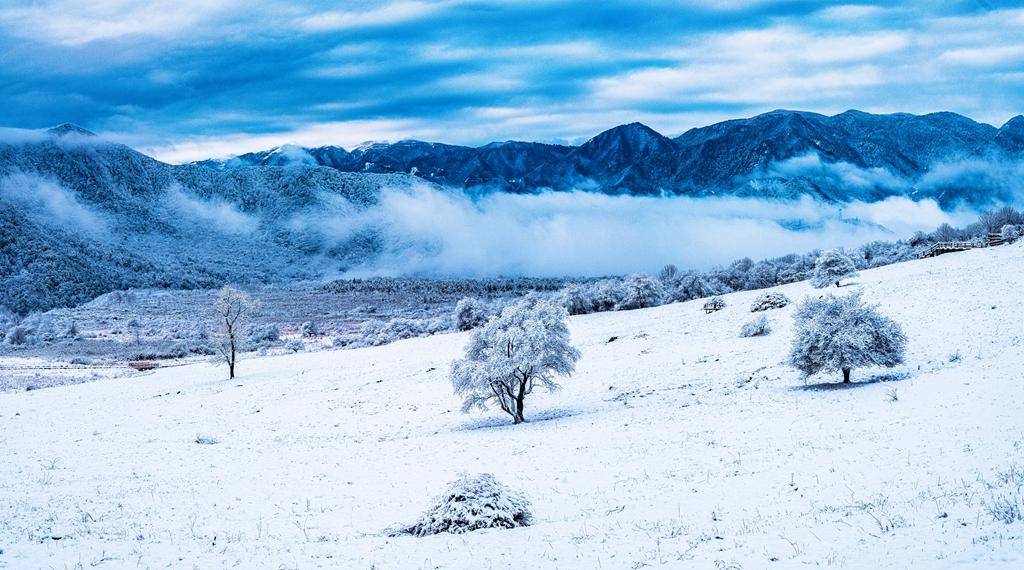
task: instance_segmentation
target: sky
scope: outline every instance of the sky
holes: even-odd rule
[[[849,3],[791,0],[689,0],[633,2],[575,2],[560,0],[421,0],[283,3],[262,1],[180,0],[171,3],[123,0],[0,2],[0,127],[41,128],[69,121],[170,162],[227,156],[286,144],[354,146],[365,141],[391,141],[410,138],[476,146],[500,139],[578,143],[612,126],[638,120],[671,137],[697,126],[782,108],[834,114],[854,107],[869,112],[957,112],[997,126],[1024,110],[1024,9],[1018,1],[972,0]]]

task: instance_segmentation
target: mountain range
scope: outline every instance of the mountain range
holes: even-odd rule
[[[405,238],[382,231],[380,200],[397,193],[427,190],[461,198],[487,193],[530,193],[572,190],[644,196],[733,196],[788,199],[808,197],[827,202],[878,201],[891,196],[934,198],[945,207],[977,207],[1017,200],[1024,178],[1024,117],[1017,116],[998,129],[953,113],[873,115],[852,110],[832,117],[807,112],[779,111],[690,130],[671,139],[638,122],[612,128],[577,146],[509,141],[473,147],[414,141],[366,144],[351,150],[333,146],[306,149],[289,145],[227,159],[172,165],[69,124],[42,131],[0,129],[0,306],[20,313],[83,302],[107,291],[135,287],[208,288],[228,282],[267,282],[319,278],[373,265],[373,260],[390,246],[385,239],[400,242]],[[435,255],[436,244],[416,244],[418,255]],[[441,228],[457,220],[437,220]]]
[[[998,188],[975,188],[976,182],[953,181],[949,184],[920,184],[922,178],[935,166],[953,165],[968,160],[1017,160],[1024,156],[1024,116],[1016,116],[999,128],[950,112],[917,115],[902,113],[881,115],[852,110],[832,116],[808,112],[777,110],[750,118],[731,120],[691,130],[671,139],[640,123],[621,125],[603,132],[578,146],[512,141],[473,147],[409,140],[392,143],[368,143],[350,150],[335,146],[304,148],[286,145],[269,150],[240,155],[226,160],[207,160],[196,163],[219,170],[300,163],[324,166],[347,172],[408,173],[443,186],[522,193],[543,190],[593,190],[611,194],[700,196],[730,194],[765,197],[794,198],[804,195],[831,201],[872,201],[895,195],[935,198],[947,206],[962,200],[976,204],[1007,197],[990,195]],[[872,182],[841,186],[833,177],[820,178],[820,165],[865,170]],[[817,164],[797,163],[781,170],[773,167],[806,156],[817,157]],[[810,169],[810,173],[797,168],[802,164]]]

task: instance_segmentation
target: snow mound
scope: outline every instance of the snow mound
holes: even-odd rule
[[[530,525],[532,518],[529,501],[520,493],[505,486],[490,474],[485,473],[474,475],[464,475],[450,484],[446,491],[434,499],[431,505],[416,523],[401,530],[396,534],[410,534],[416,536],[425,536],[443,533],[459,534],[487,528],[513,528]]]

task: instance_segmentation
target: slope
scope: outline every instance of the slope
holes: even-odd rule
[[[0,395],[0,453],[0,510],[0,559],[15,568],[99,564],[143,566],[546,568],[724,567],[1017,568],[1024,562],[1024,523],[997,523],[986,510],[1001,489],[997,472],[1024,461],[1024,397],[1020,389],[1023,296],[1019,294],[1024,247],[1017,245],[947,255],[870,270],[840,294],[858,289],[904,326],[910,341],[908,363],[895,371],[856,371],[853,386],[835,386],[833,378],[815,378],[809,386],[785,365],[793,306],[767,313],[775,331],[765,338],[736,338],[756,291],[727,295],[727,309],[705,316],[698,301],[635,311],[573,317],[572,338],[584,354],[577,373],[561,392],[529,400],[527,425],[513,426],[497,414],[464,417],[445,379],[445,370],[467,340],[465,333],[416,339],[377,348],[246,359],[235,382],[226,382],[221,367],[203,364],[167,369],[135,378]],[[412,520],[443,485],[462,472],[490,472],[532,498],[537,521],[530,528],[425,538],[387,538],[382,529]],[[822,292],[799,283],[776,288],[795,300]],[[218,440],[214,445],[196,445],[197,433]]]

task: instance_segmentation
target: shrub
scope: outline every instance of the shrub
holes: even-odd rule
[[[1002,239],[1008,243],[1012,243],[1020,238],[1020,231],[1018,227],[1010,224],[1005,224],[1001,229],[1001,235]]]
[[[811,279],[812,286],[816,288],[826,288],[834,283],[838,288],[842,279],[857,276],[856,266],[849,256],[839,249],[832,249],[822,253],[817,260]]]
[[[476,298],[466,297],[458,301],[455,311],[455,325],[458,331],[467,331],[479,327],[486,323],[491,314],[491,309],[487,303]]]
[[[311,321],[307,321],[302,323],[300,327],[300,333],[302,337],[307,338],[315,337],[319,336],[320,332],[315,322]]]
[[[513,418],[513,423],[518,424],[524,421],[524,400],[538,384],[552,392],[560,387],[554,378],[571,375],[580,356],[579,352],[571,345],[565,309],[550,301],[537,298],[528,298],[502,309],[501,314],[474,332],[465,350],[465,356],[452,364],[450,376],[455,394],[464,397],[463,411],[467,412],[475,407],[486,408],[488,403],[496,403]]]
[[[744,337],[765,336],[771,333],[771,328],[766,316],[760,316],[760,317],[744,324],[741,328],[740,333],[740,337]]]
[[[249,339],[250,343],[258,345],[260,344],[276,342],[280,340],[280,332],[278,326],[275,324],[262,324],[264,325],[253,326],[249,333]]]
[[[291,339],[285,343],[284,347],[285,349],[295,353],[305,351],[305,343],[300,339]]]
[[[444,493],[435,498],[426,511],[415,524],[400,530],[397,534],[409,534],[420,537],[442,533],[460,534],[487,528],[515,528],[529,525],[532,520],[529,501],[520,493],[503,485],[491,475],[485,473],[476,475],[465,475],[452,482]]]
[[[842,371],[844,382],[849,382],[852,369],[867,366],[893,367],[904,362],[907,340],[901,328],[895,321],[881,315],[874,306],[865,305],[859,292],[843,297],[826,296],[818,299],[807,299],[799,305],[795,314],[796,328],[789,358],[790,364],[808,377],[822,371]]]
[[[786,307],[790,302],[789,298],[783,294],[778,292],[766,292],[757,297],[751,306],[751,312],[757,312]]]

